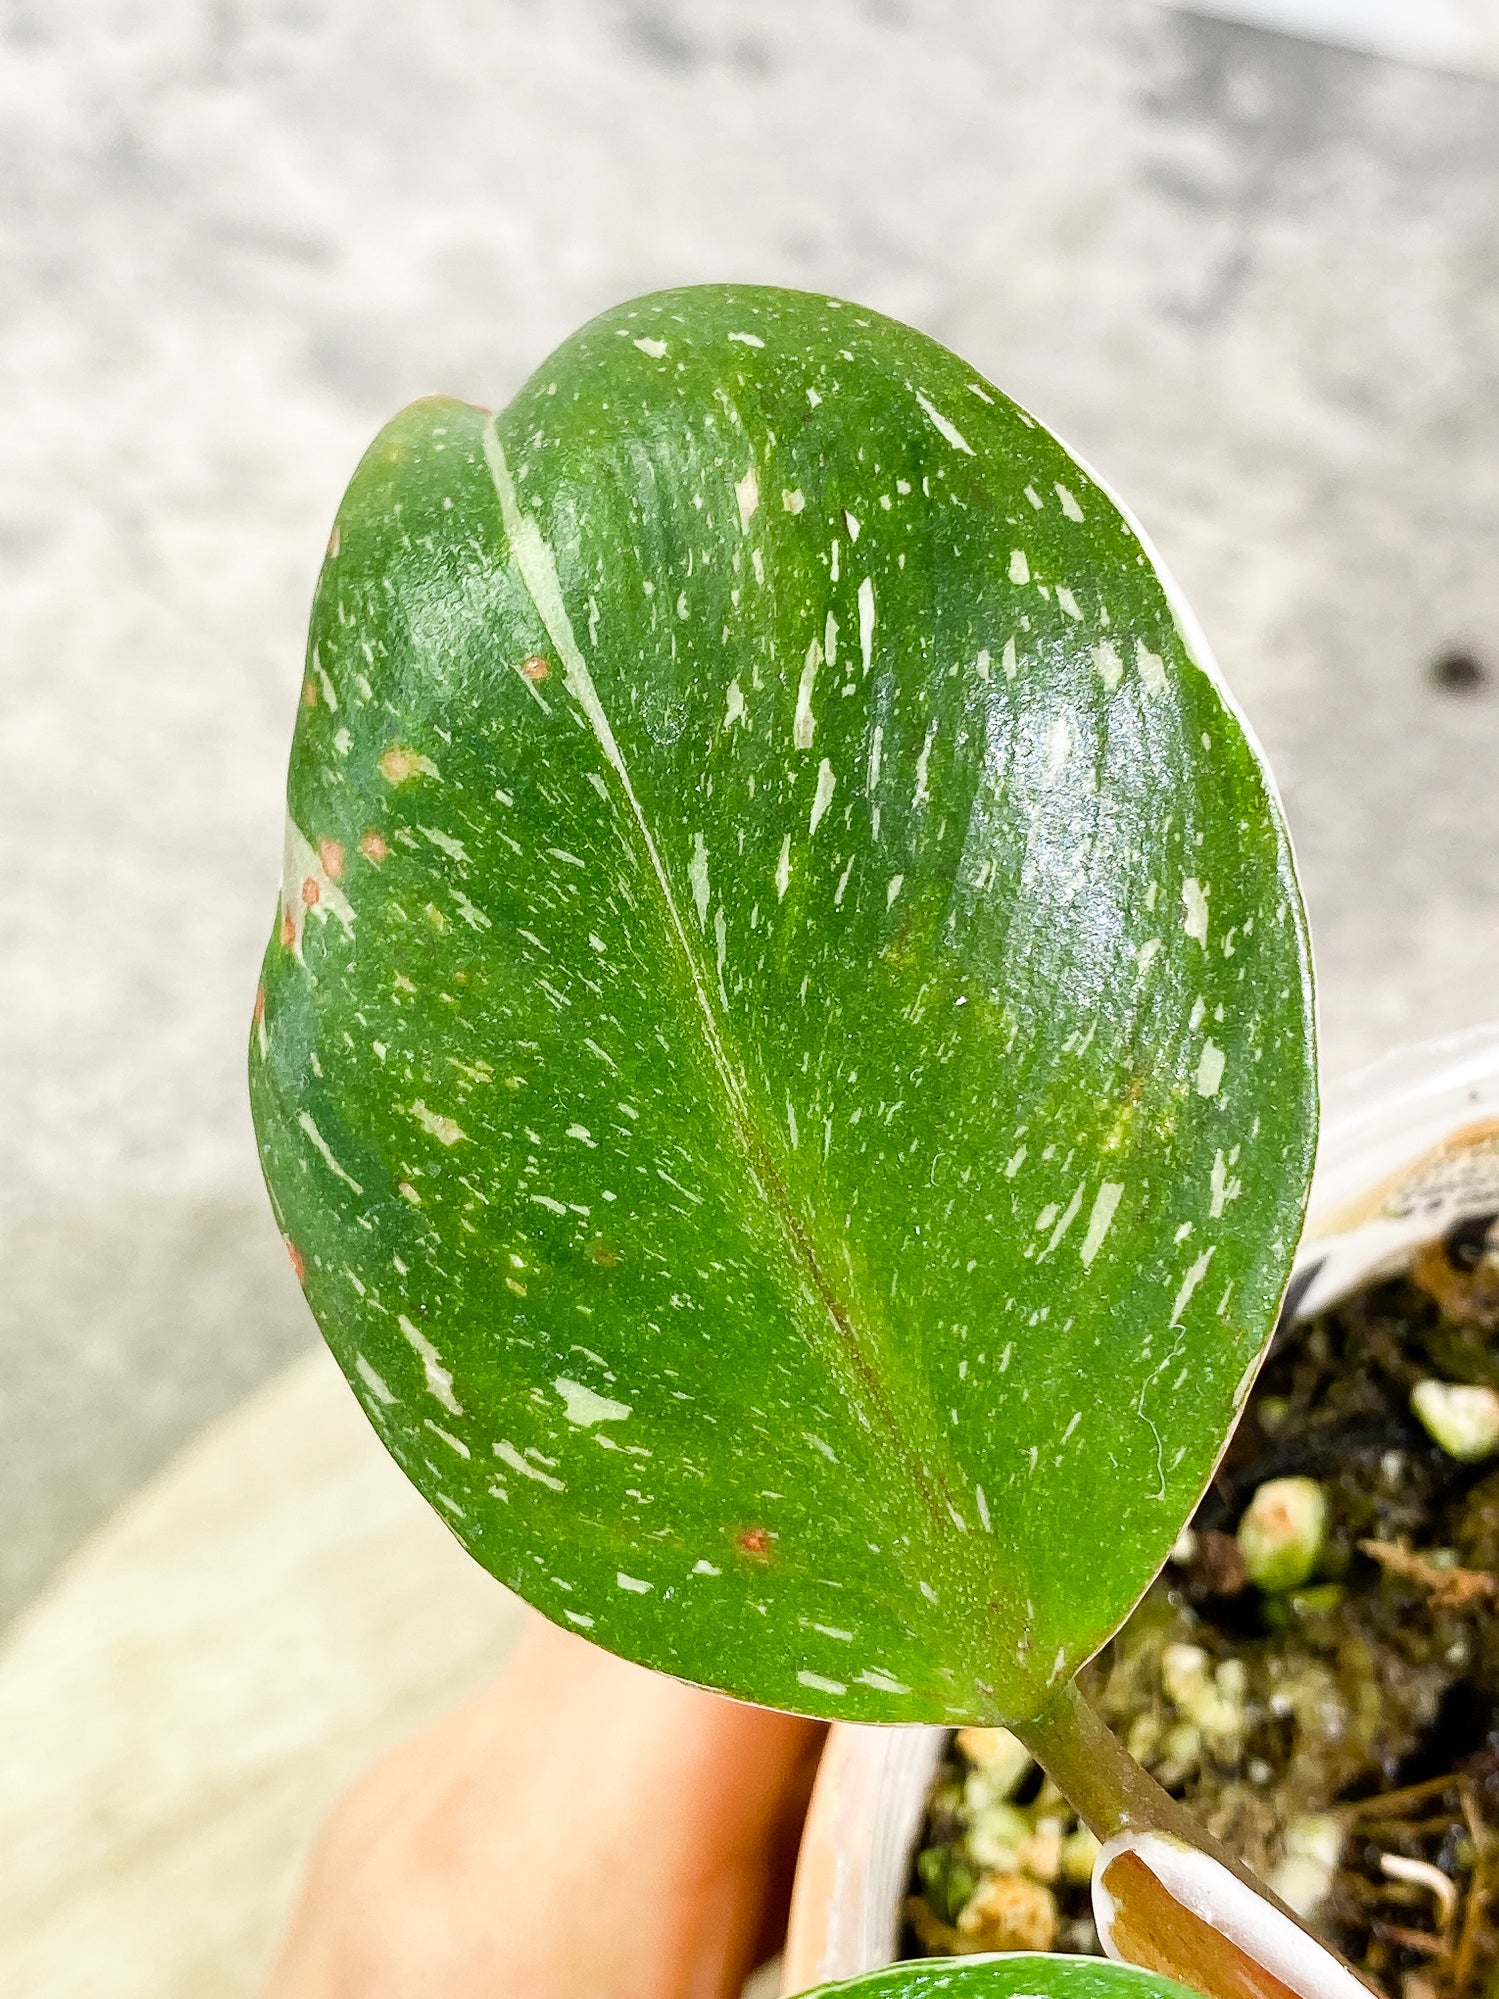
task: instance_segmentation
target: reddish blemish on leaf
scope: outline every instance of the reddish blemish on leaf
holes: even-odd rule
[[[307,907],[311,908],[317,904],[320,899],[320,886],[314,878],[308,877],[302,882],[301,893],[302,900]]]
[[[280,941],[285,948],[290,949],[295,946],[297,939],[297,930],[295,916],[290,908],[284,908],[280,930]]]
[[[340,843],[331,839],[324,839],[319,842],[318,852],[323,869],[330,879],[336,880],[342,876],[344,869],[344,851]]]
[[[548,678],[552,670],[550,663],[542,655],[531,655],[521,663],[519,671],[524,678],[533,683],[542,681]]]
[[[750,1560],[767,1565],[771,1558],[771,1536],[767,1529],[759,1526],[740,1530],[735,1537],[735,1544],[738,1551]]]
[[[336,558],[339,553],[340,545],[340,527],[335,523],[328,540],[326,553],[329,559]]]
[[[253,1012],[253,1024],[259,1026],[264,1020],[266,1005],[266,997],[264,987],[259,985],[256,991]]]
[[[315,681],[309,676],[303,683],[302,692],[302,699],[304,706],[311,709],[316,707],[318,700],[318,689]]]
[[[290,1237],[283,1237],[293,1270],[299,1284],[305,1284],[306,1264],[302,1253]]]
[[[377,864],[381,863],[389,856],[390,848],[378,831],[370,830],[362,835],[359,842],[360,851],[370,860]]]
[[[429,759],[417,751],[403,745],[391,745],[378,760],[378,768],[387,781],[394,786],[402,784],[419,774],[433,774],[434,768]]]
[[[590,1245],[586,1253],[590,1261],[597,1266],[610,1269],[618,1267],[620,1260],[618,1252],[605,1242],[597,1241]]]

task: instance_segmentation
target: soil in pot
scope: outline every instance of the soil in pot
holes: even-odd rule
[[[1322,1316],[1283,1329],[1216,1478],[1167,1566],[1120,1634],[1084,1672],[1082,1687],[1139,1761],[1392,1999],[1499,1999],[1499,1224],[1466,1223],[1418,1255],[1407,1276],[1369,1286]],[[907,1908],[909,1954],[1038,1948],[1096,1954],[1089,1885],[1095,1842],[1007,1731],[965,1730],[954,1739],[933,1793]]]

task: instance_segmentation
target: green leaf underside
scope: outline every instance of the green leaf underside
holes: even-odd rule
[[[1196,1999],[1189,1989],[1173,1980],[1129,1966],[1094,1958],[1028,1953],[983,1958],[955,1958],[896,1963],[854,1979],[815,1988],[805,1999],[826,1999],[827,1995],[850,1995],[850,1999],[934,1999],[937,1994],[953,1994],[955,1999]]]
[[[383,1441],[477,1559],[545,1613],[628,1657],[765,1704],[853,1720],[1024,1719],[1106,1638],[1138,1597],[1208,1478],[1283,1289],[1306,1195],[1315,1120],[1308,951],[1285,834],[1261,768],[1130,524],[1057,440],[943,348],[878,314],[806,294],[707,286],[635,301],[569,339],[498,417],[440,398],[405,410],[370,448],[345,497],[318,589],[290,777],[287,875],[251,1049],[252,1096],[268,1184],[321,1326]]]

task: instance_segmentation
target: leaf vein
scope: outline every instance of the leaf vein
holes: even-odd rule
[[[621,788],[662,897],[668,920],[688,973],[708,1048],[728,1101],[733,1123],[758,1191],[778,1217],[794,1262],[836,1335],[838,1347],[889,1436],[906,1459],[924,1503],[935,1523],[943,1521],[947,1494],[933,1491],[931,1468],[914,1452],[884,1389],[879,1372],[850,1313],[828,1279],[807,1228],[772,1157],[756,1136],[747,1091],[727,1048],[702,971],[657,844],[566,609],[553,553],[534,517],[521,510],[494,417],[483,428],[484,453],[497,496],[501,520],[524,585],[561,660],[565,685],[579,706]]]

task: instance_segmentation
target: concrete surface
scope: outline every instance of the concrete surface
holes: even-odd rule
[[[0,11],[0,1092],[0,1498],[7,1524],[0,1616],[37,1595],[58,1562],[155,1467],[310,1337],[261,1202],[244,1107],[241,1048],[278,866],[281,780],[312,580],[339,491],[369,435],[399,403],[434,388],[498,402],[589,312],[652,285],[725,276],[828,288],[906,317],[955,347],[1050,421],[1130,498],[1179,574],[1279,772],[1302,857],[1320,963],[1328,1067],[1492,1015],[1499,890],[1499,235],[1499,89],[1121,0],[766,0],[750,13],[723,0],[435,0],[417,12],[332,0],[9,0]],[[58,1678],[58,1699],[96,1700],[123,1744],[149,1746],[162,1714],[150,1691]],[[265,1603],[230,1580],[211,1635],[229,1672]],[[1431,662],[1456,647],[1477,659],[1476,684],[1444,692]],[[84,1570],[70,1568],[16,1633],[28,1646]],[[239,1970],[201,1960],[201,1994],[244,1990]],[[334,1446],[304,1433],[307,1479]],[[240,1505],[252,1513],[265,1489],[246,1469]]]

